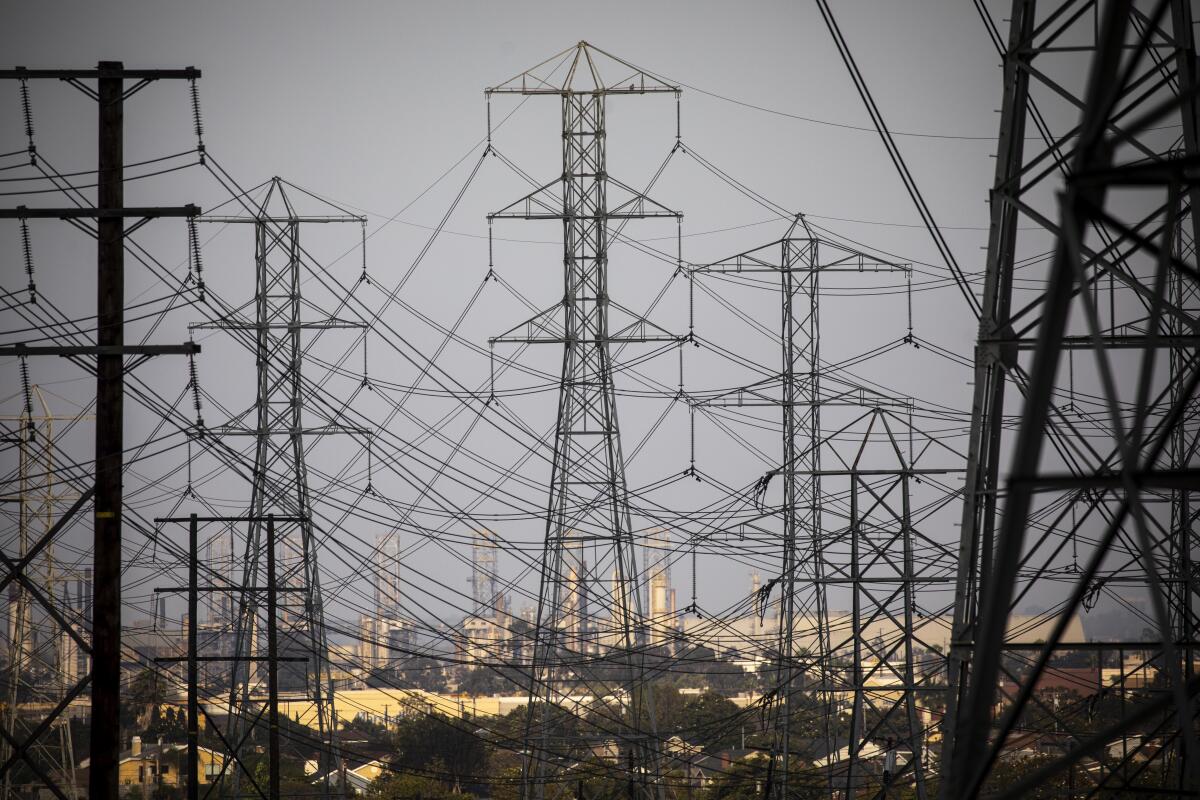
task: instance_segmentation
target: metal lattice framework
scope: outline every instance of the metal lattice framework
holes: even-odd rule
[[[6,625],[7,645],[5,669],[6,693],[1,726],[6,735],[0,743],[0,763],[9,764],[17,755],[11,739],[28,743],[25,749],[52,778],[60,792],[73,798],[77,791],[73,737],[68,718],[52,719],[52,729],[38,738],[29,735],[42,719],[26,710],[56,706],[87,671],[86,660],[81,669],[79,644],[66,630],[62,630],[36,600],[28,584],[19,580],[10,587]],[[33,544],[52,530],[66,501],[79,499],[77,493],[60,484],[56,453],[55,422],[75,423],[90,416],[55,416],[39,386],[28,386],[25,409],[18,417],[0,417],[6,423],[16,422],[15,437],[18,449],[18,496],[2,498],[18,505],[18,562],[26,562],[25,575],[44,598],[65,610],[77,638],[86,627],[85,598],[81,596],[84,583],[57,563],[53,541],[47,540],[40,553],[30,554]],[[17,793],[15,775],[19,770],[10,768],[3,771],[0,796],[9,797]],[[72,603],[70,584],[73,579],[80,585]],[[46,617],[35,622],[35,610]]]
[[[249,523],[243,555],[241,589],[233,632],[234,657],[229,704],[229,740],[249,747],[251,731],[263,716],[265,671],[258,666],[267,646],[261,634],[268,622],[263,615],[273,610],[277,617],[280,658],[288,660],[303,658],[306,663],[282,668],[279,683],[282,694],[293,702],[302,698],[312,703],[316,732],[322,747],[320,768],[326,795],[342,761],[336,742],[332,680],[305,458],[305,438],[314,435],[363,431],[334,424],[306,427],[304,416],[303,352],[302,331],[365,326],[336,319],[304,321],[301,284],[305,254],[300,242],[301,225],[337,222],[363,223],[361,216],[302,216],[296,210],[281,179],[273,177],[252,217],[202,217],[204,222],[251,224],[255,234],[255,293],[252,319],[242,319],[237,315],[193,327],[223,329],[248,339],[256,358],[256,403],[243,417],[253,416],[254,426],[245,426],[240,418],[206,432],[216,436],[253,436],[255,444]],[[280,603],[270,596],[271,610],[263,607],[260,586],[276,580],[283,593]],[[279,514],[270,539],[265,536],[267,515]],[[241,774],[235,771],[228,787],[237,796]],[[279,564],[267,574],[267,561]]]
[[[1194,495],[1200,485],[1196,392],[1200,374],[1196,345],[1200,314],[1195,253],[1197,128],[1193,8],[1186,0],[1148,3],[1014,1],[1004,59],[1004,97],[980,331],[967,489],[960,550],[949,704],[943,748],[942,797],[974,796],[996,785],[1015,798],[1038,784],[1069,786],[1086,793],[1200,791],[1200,753],[1197,749],[1195,559],[1199,556]],[[1120,604],[1144,620],[1144,632],[1130,641],[1086,642],[1071,634],[1081,616],[1101,602]],[[997,776],[1017,748],[1033,743],[1044,755],[1015,782]],[[1010,625],[1016,608],[1033,601],[1043,608],[1043,642]],[[1022,294],[1016,271],[1024,263],[1047,263],[1045,291]],[[1050,258],[1029,262],[1031,227],[1051,234]],[[1004,416],[1015,402],[1021,423],[1011,435]]]
[[[566,786],[563,775],[572,763],[593,758],[587,747],[560,730],[552,706],[565,702],[573,690],[589,692],[596,706],[590,710],[602,729],[619,743],[617,759],[640,797],[662,796],[660,757],[655,741],[653,696],[643,674],[640,651],[644,617],[613,384],[610,345],[680,340],[616,304],[608,295],[608,251],[612,221],[680,216],[608,176],[604,111],[608,95],[677,92],[678,88],[582,42],[487,92],[560,95],[562,104],[563,175],[488,218],[561,219],[564,239],[564,288],[562,302],[491,342],[562,344],[563,359],[530,684],[530,706],[525,728],[524,797],[556,796],[575,787]],[[609,611],[608,623],[589,623],[588,603],[597,602]],[[601,78],[601,68],[622,70],[616,80]],[[614,317],[623,314],[633,319],[614,332]],[[602,681],[617,687],[610,698],[601,687]],[[629,195],[612,203],[610,190]],[[597,664],[583,665],[604,650]],[[565,79],[554,75],[566,63]]]
[[[831,662],[826,693],[850,711],[846,750],[828,763],[830,788],[846,797],[873,796],[904,787],[917,799],[931,796],[930,776],[935,770],[928,743],[934,727],[931,706],[944,692],[944,664],[938,650],[947,628],[941,598],[954,573],[954,552],[937,533],[959,497],[951,479],[960,474],[961,455],[913,427],[900,400],[852,410],[854,418],[829,439],[851,431],[859,446],[842,445],[821,472],[823,497],[848,499],[847,517],[824,510],[821,553],[827,588],[849,590],[850,612],[829,619]]]
[[[833,378],[824,385],[820,351],[820,287],[822,274],[908,272],[908,268],[818,237],[800,216],[783,239],[692,270],[692,276],[765,273],[780,276],[782,369],[777,378],[693,402],[696,407],[779,406],[782,410],[782,457],[780,467],[762,477],[757,492],[764,496],[773,476],[782,478],[782,502],[778,508],[764,507],[759,526],[781,521],[781,572],[766,588],[760,606],[768,602],[772,586],[778,582],[778,664],[771,713],[772,747],[771,796],[789,798],[795,780],[793,715],[806,698],[823,709],[820,736],[827,766],[822,785],[831,790],[844,787],[851,796],[868,784],[883,785],[894,776],[866,778],[868,759],[903,747],[913,754],[903,768],[914,775],[918,796],[924,796],[924,764],[920,754],[926,727],[918,717],[917,693],[928,690],[928,679],[917,680],[913,668],[913,645],[926,645],[912,615],[917,606],[914,595],[924,582],[943,580],[947,559],[932,558],[915,568],[912,556],[913,529],[909,509],[909,480],[919,474],[899,450],[891,426],[901,426],[908,437],[912,422],[880,416],[906,408],[904,399],[885,397]],[[872,665],[865,667],[859,632],[882,619],[894,626]],[[850,586],[853,598],[849,629],[833,625],[828,590],[830,586]],[[822,409],[838,409],[837,435],[862,435],[856,452],[838,444],[822,430]],[[851,709],[850,740],[844,758],[837,758],[836,714],[843,705]],[[832,493],[850,500],[850,519],[835,521],[826,501]],[[898,652],[905,662],[895,679],[881,684],[875,675],[890,668]],[[873,433],[885,432],[890,445],[882,450],[866,447]],[[870,498],[859,512],[857,502],[860,493]],[[852,652],[848,666],[836,654]],[[864,723],[866,711],[873,712],[871,724]],[[831,478],[837,489],[822,485]],[[945,474],[943,468],[923,474]],[[823,470],[823,458],[833,462]],[[880,485],[883,475],[892,485]]]
[[[357,579],[374,575],[374,595],[363,591],[362,646],[335,657],[385,689],[406,689],[394,652],[454,665],[459,622],[427,619],[417,596],[436,591],[468,618],[494,625],[472,645],[475,675],[529,668],[523,727],[445,718],[486,742],[511,783],[519,766],[523,800],[612,796],[667,800],[695,787],[693,770],[755,722],[748,755],[716,780],[723,791],[742,778],[762,798],[837,797],[1200,795],[1200,615],[1196,605],[1200,476],[1200,220],[1200,132],[1193,2],[1182,0],[1012,0],[1005,43],[983,0],[975,3],[1004,61],[1003,99],[983,294],[978,299],[935,225],[824,0],[819,11],[947,268],[979,321],[968,454],[939,439],[960,434],[955,409],[898,396],[822,356],[820,318],[827,273],[912,271],[847,246],[798,215],[782,238],[715,263],[684,266],[679,232],[677,256],[642,248],[689,279],[689,336],[675,336],[610,297],[608,250],[634,219],[682,217],[648,197],[667,163],[641,192],[608,175],[607,102],[614,95],[679,94],[678,86],[583,42],[487,91],[492,95],[556,95],[561,103],[562,174],[487,218],[560,221],[563,227],[562,299],[489,343],[561,346],[561,372],[511,395],[558,391],[552,438],[508,414],[503,393],[483,397],[437,366],[444,347],[461,340],[456,322],[431,358],[383,319],[409,272],[376,310],[322,272],[300,240],[310,224],[365,221],[362,217],[305,215],[279,177],[235,197],[248,216],[203,219],[250,226],[255,236],[254,301],[230,306],[199,282],[199,240],[190,224],[188,278],[150,329],[183,297],[255,358],[254,402],[208,429],[199,418],[201,389],[190,365],[197,424],[125,373],[155,354],[196,354],[198,347],[125,344],[123,255],[136,228],[155,216],[195,217],[198,208],[124,208],[121,102],[154,79],[196,79],[197,70],[0,70],[0,79],[64,79],[101,103],[96,207],[0,209],[22,223],[30,302],[14,309],[48,344],[3,345],[0,356],[21,359],[25,406],[12,439],[13,533],[0,556],[0,589],[12,596],[0,723],[0,791],[7,797],[38,781],[59,799],[74,794],[68,706],[91,690],[90,797],[117,797],[122,667],[151,661],[122,637],[122,573],[188,561],[187,655],[153,659],[158,665],[187,660],[189,773],[198,768],[201,662],[234,662],[229,685],[214,680],[230,725],[210,728],[228,750],[220,792],[231,797],[280,795],[281,727],[297,748],[322,753],[312,793],[346,789],[338,727],[317,550],[347,567],[329,604],[354,608]],[[636,364],[615,363],[626,343],[679,349],[679,389],[647,378],[643,395],[689,406],[693,446],[688,476],[696,478],[695,416],[722,412],[760,431],[740,442],[764,464],[739,484],[711,481],[713,506],[663,504],[625,476],[666,415],[624,454],[613,373],[639,377]],[[192,490],[192,447],[251,483],[245,516],[157,518],[190,526],[187,552],[141,523],[141,502],[123,499],[122,481],[147,454],[129,452],[121,426],[126,395],[188,442],[186,502],[210,503]],[[780,325],[749,319],[768,339],[769,364],[722,353],[754,371],[750,386],[685,392],[682,344],[720,349],[694,332],[694,290],[707,277],[767,293]],[[26,218],[65,218],[99,240],[96,336],[36,304]],[[362,385],[388,415],[376,431],[365,409],[323,404],[326,383],[305,381],[306,331],[375,328],[388,347],[420,371],[416,382],[367,381],[364,334]],[[754,664],[769,663],[747,706],[723,715],[721,732],[660,728],[652,683],[740,659],[730,640],[746,644]],[[63,355],[98,377],[95,459],[54,459],[50,414],[33,415],[25,358]],[[395,416],[426,379],[430,397],[452,402],[527,445],[511,468],[443,421]],[[702,616],[695,585],[697,550],[779,572],[735,606]],[[470,548],[471,593],[401,574],[400,536]],[[66,598],[52,543],[93,502],[94,603]],[[341,503],[359,471],[353,460],[334,473],[309,456],[308,437],[345,433],[383,440],[385,492],[373,489],[373,440],[366,445],[366,490]],[[243,560],[243,572],[200,587],[200,523],[233,525],[228,561]],[[500,551],[539,574],[529,647],[512,652],[528,628],[507,610],[529,587],[499,577]],[[693,628],[676,619],[669,569],[691,546]],[[212,590],[238,597],[209,618],[221,655],[199,655],[198,595]],[[338,317],[305,322],[305,270],[338,296]],[[1112,607],[1129,633],[1084,636],[1084,623]],[[546,528],[537,559],[510,533],[532,520]],[[156,543],[149,556],[122,556],[123,524]],[[488,154],[498,155],[489,144],[411,270],[424,258]],[[255,777],[265,727],[271,773],[265,793]],[[547,482],[523,475],[525,460],[547,453]],[[676,147],[732,186],[736,180],[682,145],[677,120]],[[909,279],[909,335],[855,358],[914,344]],[[492,779],[439,768],[448,786]],[[711,654],[691,660],[678,646],[711,641]],[[323,519],[347,542],[322,549]],[[27,95],[23,94],[31,165],[37,165]],[[935,436],[913,421],[948,416]],[[356,532],[386,527],[374,550]],[[459,323],[497,273],[490,268]],[[961,534],[948,522],[962,494]],[[280,702],[311,709],[293,722]],[[470,540],[445,534],[467,523]]]

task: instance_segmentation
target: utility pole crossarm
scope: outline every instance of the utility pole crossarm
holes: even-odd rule
[[[364,225],[367,221],[366,216],[344,215],[309,216],[206,216],[198,217],[197,222],[229,224],[291,224],[295,223],[312,224],[356,222]]]
[[[618,94],[680,93],[681,87],[634,65],[583,40],[496,86],[485,89],[485,96],[496,94],[545,95],[562,95],[568,93],[598,96]],[[569,60],[569,65],[563,78],[554,78]],[[620,77],[609,80],[600,77],[602,72]]]
[[[786,378],[783,374],[776,374],[770,378],[748,385],[720,391],[700,397],[693,396],[689,404],[695,408],[702,408],[782,406],[788,405],[783,399],[771,393],[777,391]],[[818,405],[825,407],[834,406],[911,409],[914,402],[912,397],[890,396],[863,387],[850,385],[836,390],[822,390],[819,397],[795,400],[789,404],[798,407]]]
[[[0,346],[0,356],[26,356],[53,355],[66,357],[92,355],[96,356],[129,355],[153,356],[160,355],[193,355],[201,352],[200,344],[188,342],[177,345],[91,345],[69,346],[32,346],[21,343]]]
[[[692,275],[739,273],[819,272],[825,273],[848,272],[911,272],[911,264],[884,260],[865,252],[852,249],[826,239],[814,237],[786,237],[718,261],[691,267]],[[796,257],[810,251],[812,257]]]
[[[595,220],[599,217],[585,215],[578,208],[566,207],[561,195],[554,195],[552,188],[562,186],[573,177],[567,176],[554,179],[499,210],[487,215],[487,221],[499,219],[545,220]],[[626,199],[620,199],[604,211],[604,220],[623,220],[661,218],[682,219],[683,214],[669,208],[638,191],[609,176],[605,176],[607,183],[620,188],[630,196]]]
[[[14,79],[18,80],[35,79],[78,80],[113,78],[149,81],[163,79],[179,79],[194,80],[202,77],[202,70],[193,67],[178,69],[127,69],[118,66],[93,69],[30,69],[23,66],[18,66],[12,69],[0,69],[0,79]]]
[[[197,205],[189,204],[184,206],[172,207],[137,207],[101,208],[76,207],[60,208],[30,208],[22,205],[15,208],[0,209],[0,219],[29,219],[44,218],[70,220],[68,219],[161,218],[199,217],[201,210]]]

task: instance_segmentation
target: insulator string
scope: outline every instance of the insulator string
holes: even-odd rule
[[[32,116],[31,103],[27,79],[21,79],[20,84],[20,91],[22,110],[24,121],[24,131],[27,138],[27,151],[29,155],[31,166],[37,166],[37,152],[34,137],[35,133]]]
[[[37,304],[37,296],[31,240],[27,220],[23,219],[20,222],[21,242],[24,266],[27,277],[27,288],[29,295],[29,304]]]
[[[204,166],[205,160],[206,148],[203,139],[203,124],[198,92],[198,83],[193,77],[189,82],[190,96],[194,127],[194,132],[197,142],[197,152],[199,156],[199,164]]]

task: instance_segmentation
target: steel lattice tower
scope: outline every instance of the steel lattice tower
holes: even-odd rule
[[[556,707],[574,687],[586,687],[598,669],[580,663],[603,647],[601,677],[622,687],[610,708],[598,707],[607,734],[619,742],[619,768],[638,797],[662,796],[652,696],[642,677],[639,649],[642,639],[643,613],[613,383],[610,344],[680,340],[611,301],[608,292],[609,223],[639,218],[680,216],[609,176],[606,158],[606,101],[611,94],[678,93],[678,87],[582,42],[486,92],[560,96],[562,107],[562,175],[488,218],[561,219],[564,239],[564,286],[560,303],[491,342],[562,344],[563,358],[530,688],[530,705],[524,736],[527,755],[523,772],[523,796],[529,798],[573,792],[564,773],[570,763],[591,758],[591,753],[561,729]],[[599,622],[596,605],[606,605],[611,615],[606,623]],[[631,318],[627,326],[613,320],[621,314]]]
[[[255,419],[252,427],[238,421],[206,431],[219,436],[252,436],[255,441],[252,487],[241,586],[234,619],[234,663],[229,702],[230,740],[246,746],[262,703],[263,671],[258,668],[265,652],[261,633],[267,608],[260,588],[267,585],[266,515],[278,515],[273,534],[278,585],[282,590],[277,607],[281,657],[305,660],[304,664],[289,663],[280,668],[280,686],[290,701],[303,698],[312,703],[322,754],[320,768],[326,795],[341,759],[337,746],[332,682],[305,455],[307,436],[361,431],[348,429],[335,423],[307,427],[304,418],[306,390],[301,370],[304,350],[302,331],[364,327],[359,323],[330,319],[304,322],[301,281],[306,253],[299,242],[302,225],[337,222],[364,223],[364,218],[350,215],[318,216],[298,214],[286,191],[286,181],[273,177],[252,217],[201,217],[204,222],[252,224],[255,237],[255,293],[252,320],[228,317],[193,327],[232,330],[255,354],[257,383],[254,407],[243,416]],[[235,770],[231,788],[237,797],[240,774]]]
[[[78,646],[74,638],[84,633],[85,621],[71,605],[67,585],[71,574],[60,571],[52,541],[32,557],[24,571],[32,586],[20,581],[10,586],[5,622],[7,627],[7,684],[0,724],[4,737],[0,742],[0,762],[11,767],[16,759],[12,742],[24,741],[38,722],[28,709],[42,703],[58,704],[78,679]],[[36,540],[52,529],[67,500],[78,500],[78,494],[66,488],[69,482],[59,478],[55,439],[55,422],[73,423],[91,416],[57,416],[52,413],[40,387],[26,386],[25,407],[20,416],[0,418],[17,422],[15,437],[18,447],[18,493],[2,499],[16,503],[18,518],[17,561],[26,561]],[[26,747],[54,782],[53,789],[72,799],[77,796],[74,744],[68,718],[54,719],[51,730]],[[48,616],[35,626],[37,604],[30,590],[33,586],[54,607],[73,630],[69,633]],[[7,768],[0,781],[0,798],[19,797],[22,793],[14,784],[14,769]],[[34,398],[40,406],[40,414],[33,407]]]
[[[1004,59],[1004,92],[981,323],[976,353],[974,403],[960,552],[942,779],[942,797],[974,796],[995,786],[995,766],[1015,726],[1064,751],[1006,788],[1010,797],[1052,780],[1096,791],[1200,792],[1200,752],[1197,748],[1197,536],[1195,494],[1200,488],[1197,384],[1200,380],[1198,277],[1196,266],[1198,129],[1193,4],[1184,0],[1140,4],[1014,0],[1006,45],[991,31]],[[1105,599],[1142,618],[1143,633],[1120,641],[1074,641],[1067,634],[1076,620]],[[1030,254],[1029,227],[1048,231],[1054,243],[1043,290],[1022,295],[1014,272]],[[1038,642],[1008,628],[1014,609],[1031,596],[1048,605]],[[1068,657],[1095,671],[1066,702],[1047,702],[1046,687],[1069,673]],[[1021,411],[1015,434],[1006,422],[1013,402]]]
[[[773,737],[770,788],[772,797],[790,798],[793,777],[793,716],[803,695],[810,695],[822,709],[825,750],[834,751],[836,735],[831,726],[837,702],[849,696],[849,705],[860,710],[866,703],[860,669],[845,680],[834,675],[834,653],[839,645],[831,639],[827,586],[851,582],[848,566],[832,554],[832,536],[822,518],[823,481],[822,454],[833,446],[822,433],[822,408],[838,406],[858,409],[896,405],[894,400],[846,386],[840,379],[823,388],[820,348],[820,287],[822,274],[905,271],[909,269],[817,237],[800,215],[782,239],[692,270],[692,275],[758,273],[778,275],[780,283],[780,336],[781,370],[778,376],[751,386],[693,401],[696,407],[780,407],[782,427],[781,465],[761,478],[755,493],[765,521],[777,518],[782,524],[778,611],[778,661],[776,669],[776,694],[770,708]],[[853,780],[859,751],[852,746],[848,764],[828,771],[830,787]],[[776,508],[767,506],[765,496],[773,477],[782,479],[782,503]],[[800,648],[798,638],[807,630],[813,630],[813,648]],[[911,592],[911,571],[897,580]],[[900,692],[905,702],[911,702],[911,683]],[[852,523],[848,536],[852,541],[860,532]],[[911,645],[911,623],[903,638]],[[859,618],[856,613],[853,628],[857,631]]]

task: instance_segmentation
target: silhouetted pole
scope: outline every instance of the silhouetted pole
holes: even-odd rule
[[[194,513],[189,520],[189,565],[187,653],[187,756],[188,771],[187,796],[188,800],[199,800],[198,713],[197,615],[198,611],[198,517]]]
[[[125,218],[194,217],[201,213],[197,206],[124,208],[123,201],[123,110],[125,78],[137,81],[129,95],[149,82],[164,79],[198,79],[201,71],[191,67],[180,70],[125,70],[121,62],[100,62],[95,70],[44,70],[21,67],[0,70],[0,80],[57,80],[69,82],[98,103],[97,207],[75,206],[64,208],[0,208],[0,219],[97,219],[97,340],[95,345],[28,345],[24,343],[0,346],[0,356],[96,356],[97,393],[96,400],[94,517],[91,671],[74,689],[79,692],[90,680],[92,700],[88,797],[92,800],[118,800],[120,737],[120,645],[123,437],[123,375],[125,355],[196,354],[200,348],[193,343],[178,345],[125,345],[123,331]],[[71,626],[48,607],[60,627],[70,635]],[[98,82],[95,92],[81,83],[94,78]],[[63,710],[61,706],[41,722],[46,725]],[[54,790],[52,782],[43,775],[41,780]],[[59,524],[75,513],[74,507]]]
[[[123,379],[124,219],[120,216],[101,216],[97,221],[97,342],[98,346],[95,441],[96,489],[94,505],[94,563],[92,704],[89,787],[89,800],[118,800],[118,766],[121,740],[120,719],[120,649],[123,434]],[[99,209],[123,208],[123,63],[100,61],[97,91],[99,104],[97,202]]]
[[[280,762],[278,700],[278,656],[276,623],[277,591],[275,556],[275,519],[273,515],[267,515],[267,545],[266,549],[267,571],[267,628],[268,650],[268,711],[269,733],[268,747],[269,763],[269,781],[268,798],[274,799],[280,797]]]

